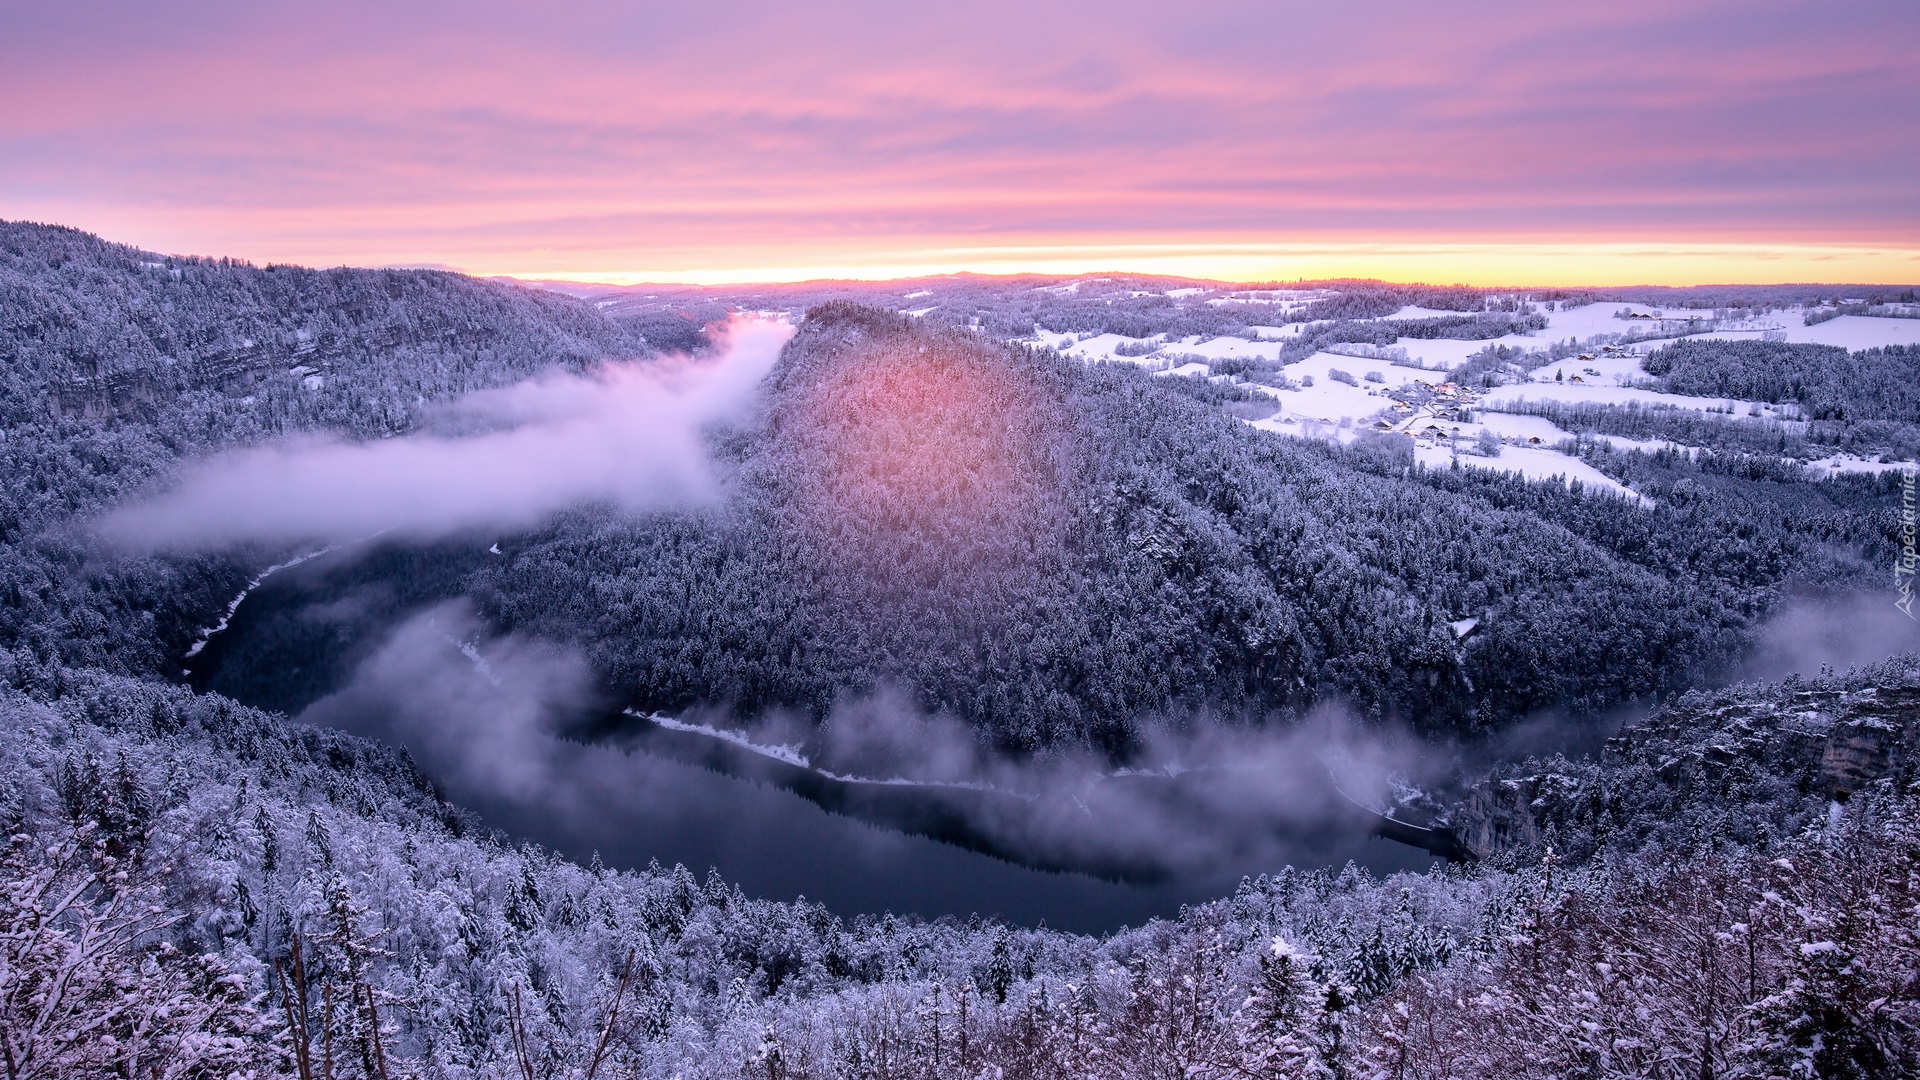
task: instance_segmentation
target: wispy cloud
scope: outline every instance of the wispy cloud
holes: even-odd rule
[[[843,701],[822,726],[776,715],[747,726],[712,711],[690,715],[764,743],[799,742],[826,779],[849,789],[834,811],[908,833],[932,836],[1033,867],[1087,871],[1138,882],[1216,883],[1269,867],[1352,857],[1372,823],[1348,798],[1382,802],[1390,774],[1418,775],[1423,749],[1383,731],[1356,729],[1332,709],[1291,730],[1231,731],[1203,724],[1184,735],[1164,734],[1143,750],[1137,771],[1119,776],[1091,758],[1014,761],[988,751],[956,722],[916,709],[905,695],[884,691]],[[774,829],[802,849],[769,856],[785,862],[833,853],[846,865],[864,865],[879,850],[900,851],[899,838],[886,831],[791,832],[751,789],[816,790],[818,786],[742,768],[731,773],[742,783],[690,785],[683,766],[667,758],[562,736],[608,708],[586,663],[572,647],[515,634],[491,635],[463,600],[419,612],[396,627],[341,689],[309,706],[298,719],[401,743],[461,801],[567,848],[641,853],[665,833],[714,841]],[[782,888],[818,874],[789,867]],[[848,774],[882,782],[846,782]]]
[[[559,375],[468,396],[449,406],[444,417],[478,433],[459,436],[424,433],[375,442],[295,441],[236,450],[190,466],[172,490],[113,512],[101,522],[102,534],[125,547],[147,549],[206,548],[247,541],[347,540],[383,531],[419,539],[474,528],[523,528],[573,504],[604,500],[635,511],[709,498],[714,490],[701,435],[706,426],[743,408],[792,332],[786,324],[735,319],[714,358],[673,358],[607,366],[588,376]]]
[[[984,6],[958,21],[942,10],[858,3],[798,8],[753,2],[721,18],[672,7],[587,4],[562,15],[485,2],[450,10],[359,5],[128,10],[107,25],[75,8],[44,9],[14,21],[0,51],[0,202],[10,215],[50,216],[157,247],[319,263],[445,262],[482,272],[661,271],[900,261],[902,252],[1016,245],[1062,248],[1104,243],[1635,240],[1920,246],[1920,72],[1920,8],[1894,0],[1851,0],[1812,11],[1800,3],[1425,4],[1389,2],[1292,10],[1267,4]]]

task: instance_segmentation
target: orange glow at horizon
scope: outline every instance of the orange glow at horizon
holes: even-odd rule
[[[738,261],[726,265],[710,254],[701,264],[630,269],[602,262],[603,269],[580,268],[563,260],[537,269],[508,264],[459,267],[467,272],[525,280],[625,286],[644,284],[736,285],[835,280],[884,281],[960,274],[1013,275],[1139,274],[1225,282],[1360,279],[1497,288],[1563,288],[1656,285],[1831,283],[1920,284],[1920,246],[1880,245],[1729,243],[1514,243],[1470,242],[1352,242],[1249,244],[1182,243],[946,248],[903,247],[896,250],[723,252]]]
[[[1038,234],[995,238],[903,235],[856,242],[801,230],[756,230],[753,242],[724,234],[655,233],[644,246],[624,236],[600,236],[596,242],[538,236],[538,223],[515,229],[505,243],[493,238],[498,229],[463,229],[453,214],[425,237],[387,228],[384,214],[348,221],[335,211],[275,216],[234,213],[213,216],[122,207],[67,210],[51,207],[3,216],[75,225],[112,240],[168,255],[232,256],[264,265],[428,267],[487,277],[625,286],[640,284],[730,285],[831,280],[877,281],[968,273],[984,275],[1130,273],[1226,282],[1352,279],[1497,288],[1789,283],[1920,285],[1920,239],[1830,240],[1803,236],[1755,239],[1642,235],[1621,239],[1409,234],[1253,238],[1133,233],[1122,237]]]

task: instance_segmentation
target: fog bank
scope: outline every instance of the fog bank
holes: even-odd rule
[[[569,505],[604,500],[635,512],[710,499],[716,490],[701,430],[741,411],[793,332],[785,323],[735,318],[713,358],[672,357],[604,366],[588,375],[554,375],[466,396],[442,408],[432,429],[374,443],[305,438],[232,451],[190,465],[174,489],[110,513],[101,523],[102,534],[123,548],[193,550],[244,542],[345,541],[384,531],[417,539],[477,528],[529,527]]]

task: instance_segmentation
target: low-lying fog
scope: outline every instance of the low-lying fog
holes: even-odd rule
[[[1128,855],[1131,867],[1159,871],[1152,884],[1123,884],[1086,874],[1045,871],[831,812],[776,783],[747,780],[640,751],[561,737],[608,712],[578,654],[554,644],[510,636],[488,638],[462,600],[415,607],[368,595],[353,552],[342,552],[275,575],[256,589],[196,663],[195,685],[407,749],[453,800],[507,833],[614,866],[683,863],[703,875],[708,866],[752,893],[778,899],[803,895],[843,913],[997,914],[1017,922],[1090,932],[1130,924],[1230,891],[1240,878],[1295,865],[1341,867],[1351,858],[1377,872],[1432,865],[1425,852],[1367,836],[1366,824],[1326,782],[1325,751],[1355,783],[1377,782],[1382,762],[1377,746],[1332,740],[1327,730],[1253,743],[1193,743],[1183,747],[1189,762],[1239,756],[1242,769],[1173,790],[1164,782],[1106,791],[1087,801],[1057,792],[958,807],[978,814],[976,829],[1014,844],[1045,840],[1074,857],[1105,852]],[[989,782],[1027,793],[1069,774],[1058,766],[1031,773],[977,754],[954,732],[882,695],[837,712],[838,764],[866,763],[887,777],[904,772],[960,783]],[[308,639],[288,626],[322,628]]]

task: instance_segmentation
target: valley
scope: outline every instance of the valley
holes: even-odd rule
[[[966,1037],[965,1074],[1071,1075],[1057,1056],[1082,1032],[1113,1075],[1136,1075],[1178,1051],[1223,1077],[1256,1068],[1278,1030],[1309,1060],[1370,1076],[1468,1051],[1484,1076],[1577,1070],[1601,1038],[1622,1070],[1649,1068],[1642,1048],[1710,1043],[1743,1062],[1776,1060],[1818,1000],[1825,1038],[1886,1063],[1912,1058],[1915,628],[1893,604],[1920,425],[1920,349],[1907,297],[1794,287],[1525,293],[1335,281],[1273,288],[1133,277],[1007,278],[565,294],[430,271],[318,271],[155,256],[64,229],[0,226],[7,394],[0,401],[0,711],[9,925],[35,926],[48,889],[82,899],[46,924],[58,935],[136,907],[159,920],[123,937],[61,938],[87,972],[140,971],[142,1023],[208,1044],[229,1070],[280,1068],[296,995],[277,982],[300,948],[303,987],[375,1002],[346,1023],[426,1075],[481,1076],[530,1037],[557,1069],[585,1073],[596,1044],[637,1075],[864,1075],[954,1075],[946,1040]],[[1685,958],[1699,979],[1624,978],[1652,957]]]

